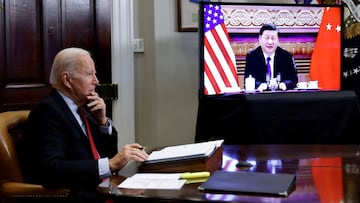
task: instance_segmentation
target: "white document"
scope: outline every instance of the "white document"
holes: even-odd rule
[[[110,180],[111,179],[107,178],[97,186],[104,188],[108,188],[110,184]]]
[[[157,151],[153,151],[149,156],[148,160],[144,162],[150,162],[158,160],[175,160],[178,158],[182,158],[186,159],[188,158],[205,157],[211,154],[217,148],[223,143],[223,140],[216,140],[214,141],[210,141],[206,142],[196,143],[180,145],[166,147],[162,149]]]
[[[179,189],[185,184],[186,180],[184,179],[180,179],[181,174],[179,173],[138,173],[128,178],[118,185],[118,188],[139,189]]]

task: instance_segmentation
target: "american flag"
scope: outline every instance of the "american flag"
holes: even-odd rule
[[[220,5],[213,5],[209,4],[204,6],[204,89],[205,87],[204,93],[208,95],[216,94],[240,90],[239,85],[236,68],[236,62],[235,55],[232,48],[230,43],[230,39],[225,26],[224,21],[224,17],[222,13]]]

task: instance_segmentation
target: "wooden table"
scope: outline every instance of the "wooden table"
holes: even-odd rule
[[[179,190],[155,190],[133,189],[119,189],[115,187],[127,176],[136,173],[136,167],[130,166],[121,172],[126,176],[118,175],[111,177],[110,183],[110,187],[104,187],[98,188],[99,193],[105,198],[120,202],[131,202],[135,201],[154,202],[259,202],[274,202],[279,203],[284,202],[288,203],[301,202],[311,203],[316,202],[326,203],[329,202],[360,202],[360,145],[224,145],[222,170],[231,171],[263,172],[272,173],[292,173],[296,174],[296,189],[287,197],[261,196],[245,194],[234,194],[206,193],[198,190],[199,183],[185,185]],[[251,167],[235,167],[239,160],[246,160],[254,165]]]

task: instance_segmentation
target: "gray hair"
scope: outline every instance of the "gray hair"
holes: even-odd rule
[[[80,48],[76,48],[72,47],[73,48],[67,48],[62,50],[56,55],[52,65],[50,74],[49,78],[50,84],[54,85],[57,84],[61,84],[62,82],[62,74],[64,71],[68,71],[71,75],[76,73],[76,66],[78,58],[83,55],[89,55],[90,57],[90,53],[86,50]]]

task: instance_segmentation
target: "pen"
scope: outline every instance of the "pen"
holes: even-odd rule
[[[140,150],[146,150],[147,147],[146,146],[142,146],[142,147],[137,148]]]
[[[210,176],[210,172],[205,171],[203,172],[186,172],[181,174],[181,178],[184,179],[193,179],[204,178],[208,178]]]

